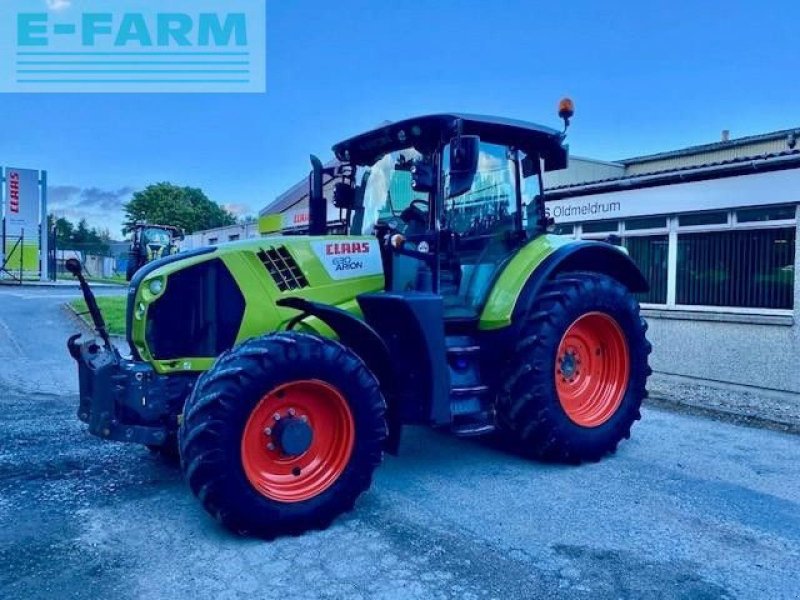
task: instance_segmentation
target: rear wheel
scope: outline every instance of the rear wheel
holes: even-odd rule
[[[358,496],[369,487],[373,471],[381,461],[386,434],[385,403],[376,380],[360,358],[337,342],[291,331],[253,339],[219,357],[212,370],[201,377],[187,403],[179,436],[183,469],[190,486],[207,511],[232,530],[267,537],[324,528],[338,515],[352,508]]]
[[[616,449],[621,440],[629,437],[631,427],[640,417],[641,402],[647,395],[645,384],[650,372],[648,358],[651,348],[645,337],[646,324],[640,316],[638,302],[624,286],[612,278],[595,273],[578,272],[563,274],[547,285],[530,311],[516,344],[512,364],[505,377],[497,405],[499,429],[516,449],[529,456],[572,463],[597,460]]]

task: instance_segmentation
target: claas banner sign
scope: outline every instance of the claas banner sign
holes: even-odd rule
[[[40,197],[39,174],[38,170],[7,168],[5,173],[6,185],[6,208],[5,212],[6,222],[6,235],[16,237],[25,234],[25,238],[34,239],[38,237],[39,212]]]
[[[5,173],[4,207],[5,231],[4,249],[8,268],[15,268],[22,264],[23,271],[39,271],[39,227],[40,195],[39,170],[6,168]]]

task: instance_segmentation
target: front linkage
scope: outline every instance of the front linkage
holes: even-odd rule
[[[89,426],[89,432],[104,439],[139,443],[152,447],[162,447],[173,442],[178,425],[177,416],[181,411],[181,405],[194,383],[196,376],[168,377],[157,374],[149,364],[124,358],[111,342],[103,317],[94,295],[85,278],[79,260],[69,259],[66,265],[67,270],[77,278],[95,328],[100,340],[94,338],[82,340],[83,333],[71,336],[67,343],[69,354],[78,362],[80,395],[78,418]]]

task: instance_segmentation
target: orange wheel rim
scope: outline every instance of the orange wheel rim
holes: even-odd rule
[[[629,352],[625,337],[618,323],[606,313],[592,312],[583,315],[573,322],[566,331],[558,347],[555,369],[556,390],[561,405],[570,419],[582,427],[597,427],[609,420],[618,409],[627,388],[630,369]]]
[[[315,380],[301,380],[279,386],[263,396],[252,412],[245,426],[241,444],[242,465],[246,476],[255,489],[265,497],[282,502],[300,502],[317,496],[333,484],[346,468],[352,453],[355,437],[355,425],[350,409],[343,395],[334,387],[324,382]]]

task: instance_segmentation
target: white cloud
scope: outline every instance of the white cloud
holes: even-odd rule
[[[118,236],[122,228],[123,216],[123,204],[128,201],[134,191],[132,187],[127,186],[114,190],[103,189],[94,187],[84,188],[72,185],[57,185],[48,187],[48,211],[58,217],[64,217],[76,222],[85,217],[90,226],[109,229],[114,237]]]
[[[72,0],[46,0],[46,2],[48,9],[55,11],[63,10],[69,8]]]
[[[484,173],[501,170],[508,161],[488,152],[484,150],[479,150],[478,172]]]
[[[253,212],[252,208],[248,205],[243,203],[230,203],[222,205],[224,209],[228,210],[232,214],[237,217],[242,217],[252,213]]]

